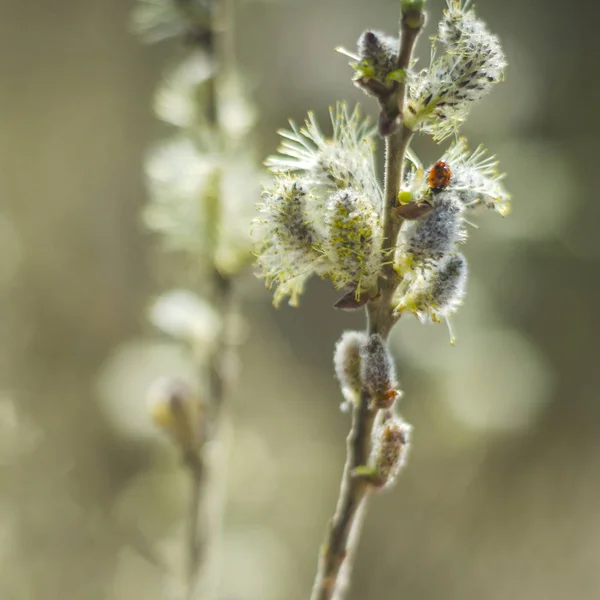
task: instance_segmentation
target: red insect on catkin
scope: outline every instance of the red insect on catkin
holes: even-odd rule
[[[393,402],[399,394],[399,392],[395,389],[390,389],[385,393],[385,397],[390,403],[394,403]]]
[[[438,161],[433,166],[429,172],[428,177],[428,185],[432,190],[437,191],[445,189],[449,186],[452,176],[452,172],[448,163],[444,161]]]

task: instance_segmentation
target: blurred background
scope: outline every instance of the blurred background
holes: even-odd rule
[[[0,442],[0,598],[8,600],[159,600],[168,596],[156,557],[177,557],[186,489],[172,448],[149,424],[145,406],[145,388],[160,374],[186,374],[190,368],[176,345],[154,336],[145,317],[149,300],[163,289],[156,241],[140,225],[139,212],[146,199],[141,165],[148,147],[166,132],[151,112],[152,93],[162,74],[182,52],[176,41],[145,47],[129,31],[131,3],[118,0],[59,0],[44,3],[0,2]],[[466,303],[454,322],[459,344],[451,348],[444,326],[426,327],[407,319],[394,333],[392,343],[405,396],[401,413],[414,427],[412,457],[396,488],[372,500],[358,556],[351,598],[590,600],[600,598],[600,389],[597,307],[600,303],[600,204],[597,200],[598,93],[598,4],[479,0],[477,10],[503,42],[509,60],[506,81],[475,109],[464,131],[473,145],[483,143],[499,156],[514,203],[510,218],[482,214],[465,250],[473,271]],[[272,309],[270,293],[249,272],[242,280],[250,334],[242,349],[240,381],[229,408],[227,490],[223,546],[222,600],[299,600],[309,597],[319,545],[337,497],[350,418],[339,410],[340,395],[332,373],[332,348],[344,328],[362,328],[363,316],[333,311],[335,296],[327,282],[312,281],[299,309]],[[237,39],[240,64],[255,83],[254,98],[260,110],[259,145],[264,156],[276,149],[276,129],[314,109],[324,123],[329,105],[340,98],[374,108],[350,83],[351,71],[334,46],[352,47],[363,28],[379,28],[394,34],[399,10],[397,0],[287,0],[276,3],[239,2]],[[429,140],[419,140],[415,147],[426,164],[441,154]],[[433,33],[443,2],[430,0],[428,34]],[[425,65],[429,54],[426,34],[418,46]]]

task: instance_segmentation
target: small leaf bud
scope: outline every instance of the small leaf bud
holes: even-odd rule
[[[410,11],[423,11],[425,4],[425,0],[401,0],[401,10],[403,14]]]
[[[402,20],[403,24],[412,29],[421,29],[425,23],[425,15],[424,10],[425,0],[402,0],[401,4]]]
[[[351,289],[338,299],[334,304],[334,308],[346,311],[353,311],[361,308],[370,300],[371,296],[364,293],[360,295],[357,286],[352,286]]]
[[[396,214],[406,220],[417,220],[422,218],[432,212],[434,209],[433,205],[427,201],[421,202],[410,202],[406,204],[401,204],[394,208]]]

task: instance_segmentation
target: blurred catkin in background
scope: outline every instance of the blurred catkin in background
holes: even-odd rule
[[[130,3],[62,1],[35,6],[7,0],[0,7],[0,199],[1,396],[0,401],[0,597],[11,599],[163,599],[159,561],[178,551],[178,523],[186,493],[173,467],[177,460],[155,436],[144,411],[145,389],[158,371],[185,375],[191,367],[170,343],[153,341],[144,316],[148,298],[170,283],[137,216],[145,198],[140,165],[146,148],[166,132],[151,115],[151,94],[159,78],[178,57],[178,46],[142,48],[128,30]],[[598,7],[592,3],[481,2],[476,7],[502,39],[510,66],[506,82],[474,112],[465,131],[498,153],[516,206],[509,220],[482,217],[482,229],[471,232],[468,255],[473,275],[466,307],[455,321],[460,343],[451,349],[444,328],[407,323],[394,337],[398,369],[407,397],[403,415],[415,428],[413,453],[399,487],[379,499],[361,546],[351,597],[486,598],[595,599],[600,593],[598,479],[600,460],[596,307],[600,299],[598,217],[594,180],[598,124],[594,116],[599,89],[596,73]],[[361,328],[362,317],[337,313],[330,307],[337,297],[318,279],[309,285],[299,310],[273,313],[263,283],[247,277],[252,341],[243,354],[241,380],[235,399],[224,547],[228,560],[222,588],[225,598],[273,600],[305,598],[313,577],[315,553],[335,500],[348,423],[334,377],[330,352],[342,329]],[[332,50],[337,45],[351,46],[365,26],[385,30],[397,22],[397,1],[286,2],[239,4],[239,57],[255,83],[254,98],[261,108],[260,143],[264,156],[276,147],[275,129],[303,117],[307,107],[321,107],[320,121],[336,99],[363,100],[349,84],[346,61]],[[424,159],[436,158],[435,147],[425,143],[417,149]],[[418,50],[423,55],[434,19]],[[439,12],[443,4],[430,2],[430,12]]]

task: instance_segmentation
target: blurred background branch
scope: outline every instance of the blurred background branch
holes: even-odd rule
[[[139,0],[132,17],[135,27],[144,40],[153,42],[175,35],[187,48],[187,55],[167,76],[156,94],[155,109],[160,118],[175,127],[175,136],[154,149],[146,165],[150,201],[144,212],[146,226],[160,236],[163,246],[186,264],[190,274],[179,282],[192,287],[194,291],[174,290],[157,299],[149,314],[156,328],[182,343],[195,367],[196,376],[189,390],[185,382],[169,381],[156,383],[150,394],[150,413],[156,425],[167,433],[179,451],[189,479],[189,500],[185,528],[184,599],[218,597],[220,536],[224,500],[218,490],[225,475],[223,455],[222,424],[224,408],[235,377],[234,355],[240,320],[234,280],[250,259],[250,219],[258,192],[258,168],[253,168],[247,135],[252,123],[252,111],[245,97],[241,79],[234,64],[233,11],[232,0]]]

